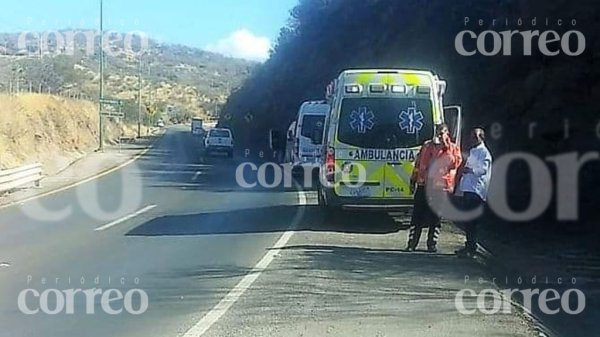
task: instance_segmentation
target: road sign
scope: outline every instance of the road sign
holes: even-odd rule
[[[102,114],[100,115],[107,117],[120,118],[124,118],[124,113],[120,112],[105,111],[100,113]]]
[[[100,101],[102,103],[106,104],[110,104],[119,105],[119,106],[123,105],[123,102],[121,100],[109,99],[105,98],[101,98]]]

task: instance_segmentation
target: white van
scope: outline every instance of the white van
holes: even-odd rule
[[[302,104],[300,108],[297,116],[295,134],[295,141],[293,155],[293,165],[296,171],[304,167],[318,167],[319,159],[322,152],[322,142],[314,139],[315,132],[322,134],[326,117],[330,110],[329,104],[325,101],[307,101]]]

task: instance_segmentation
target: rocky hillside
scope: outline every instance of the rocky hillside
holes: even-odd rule
[[[51,174],[60,170],[75,160],[97,148],[98,120],[97,105],[92,102],[42,94],[23,94],[16,96],[0,95],[0,111],[4,112],[0,121],[0,169],[14,168],[24,164],[39,162],[43,163],[45,174]],[[135,129],[123,123],[117,124],[107,120],[106,129],[107,144],[122,136],[135,137]]]
[[[176,110],[189,115],[205,115],[212,112],[225,102],[230,92],[239,86],[250,74],[255,66],[253,62],[225,57],[221,55],[183,46],[159,43],[149,39],[147,51],[142,57],[142,100],[162,107],[171,106]],[[0,91],[6,92],[27,91],[96,98],[98,91],[98,54],[87,52],[85,35],[91,31],[76,31],[73,48],[56,48],[56,39],[51,34],[48,38],[48,50],[40,53],[39,40],[33,33],[26,38],[27,48],[22,48],[24,43],[19,43],[19,34],[0,34]],[[126,49],[123,41],[109,43],[112,52],[106,55],[105,77],[106,95],[132,101],[136,101],[138,86],[139,58]],[[134,51],[140,50],[140,45],[135,45],[135,38],[132,47]],[[136,111],[134,103],[131,108],[134,116]],[[94,41],[99,47],[99,37]],[[63,37],[67,36],[68,32],[64,30]]]
[[[600,2],[589,0],[575,2],[564,0],[474,0],[458,1],[436,0],[427,1],[413,0],[394,1],[382,0],[301,0],[292,13],[289,25],[282,30],[273,55],[240,90],[234,93],[227,103],[221,124],[232,126],[238,141],[265,149],[270,127],[285,130],[303,100],[323,98],[326,84],[344,69],[388,67],[431,69],[449,82],[446,102],[463,104],[467,125],[501,126],[501,136],[490,140],[490,146],[496,156],[509,151],[526,151],[541,157],[576,150],[581,152],[599,149],[600,141],[596,136],[599,111],[597,100],[600,94]],[[480,51],[471,56],[460,55],[455,45],[457,35],[465,29],[478,35],[487,30],[495,31],[499,37],[501,31],[519,31],[509,45],[502,43],[496,56],[484,56]],[[552,51],[559,51],[557,56],[545,56],[537,39],[533,39],[531,55],[526,55],[527,46],[521,32],[536,31],[553,31],[563,38],[571,29],[580,32],[585,38],[584,51],[573,57],[564,52],[564,47],[556,41],[548,44]],[[598,165],[590,164],[582,169],[582,194],[592,196],[592,186],[599,186]],[[517,192],[510,200],[527,206],[529,196],[524,189],[514,188]],[[473,52],[477,46],[474,39],[466,42],[465,47]],[[520,174],[512,177],[527,180],[526,168],[519,168]],[[573,35],[568,50],[577,51],[577,40]],[[485,46],[486,50],[493,50],[491,34]],[[516,180],[510,183],[511,188],[525,185]],[[587,198],[588,205],[594,204],[595,198]],[[255,118],[248,120],[244,118],[250,112]],[[505,47],[511,55],[502,55]],[[536,123],[532,134],[531,123]]]

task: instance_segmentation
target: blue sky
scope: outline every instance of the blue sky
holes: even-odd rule
[[[142,31],[151,37],[166,42],[183,44],[207,49],[235,56],[253,59],[262,59],[266,45],[271,43],[277,38],[280,28],[285,25],[290,11],[298,0],[110,0],[104,0],[104,17],[105,29],[123,32]],[[3,2],[0,14],[0,32],[46,31],[70,28],[96,28],[98,23],[99,0],[59,0],[49,1],[20,0]]]

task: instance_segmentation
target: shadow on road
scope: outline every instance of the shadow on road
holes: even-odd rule
[[[200,235],[231,234],[263,233],[280,232],[292,229],[299,231],[312,231],[356,233],[384,234],[397,232],[404,227],[386,214],[368,213],[348,213],[337,219],[325,221],[323,214],[317,206],[277,206],[268,207],[182,215],[169,215],[156,218],[137,227],[128,232],[128,236],[177,236]]]
[[[456,258],[455,254],[408,253],[397,249],[381,249],[358,247],[350,247],[331,245],[293,245],[280,248],[290,254],[279,260],[278,264],[262,272],[269,273],[291,272],[302,274],[309,272],[314,273],[324,272],[333,274],[344,273],[346,280],[360,280],[377,279],[400,276],[409,278],[429,276],[433,277],[444,276],[463,281],[465,274],[465,265],[469,269],[476,270],[477,266],[466,260]],[[184,276],[199,279],[219,279],[244,276],[251,272],[251,268],[229,265],[208,265],[171,271],[172,275],[179,277]],[[296,294],[296,288],[291,288]]]
[[[140,162],[140,174],[146,182],[146,186],[154,188],[170,188],[180,190],[185,190],[215,192],[226,192],[230,191],[247,192],[268,192],[277,193],[285,191],[307,190],[300,187],[300,180],[293,176],[289,187],[285,187],[284,180],[280,178],[280,182],[272,187],[261,186],[257,171],[246,166],[240,175],[237,171],[238,166],[244,162],[242,158],[235,158],[213,157],[193,160],[196,156],[191,154],[186,156],[187,160],[179,159],[172,153],[168,151],[156,151],[145,156]],[[263,178],[263,184],[272,184],[276,179],[274,170],[268,169]]]
[[[311,270],[320,270],[328,272],[343,272],[351,279],[378,279],[383,277],[403,275],[405,277],[429,275],[433,276],[438,275],[453,276],[457,279],[464,280],[465,270],[456,270],[456,265],[465,265],[465,260],[456,259],[455,254],[409,253],[396,249],[383,249],[329,245],[296,245],[281,248],[282,250],[291,251],[295,254],[300,254],[309,262]]]
[[[306,190],[300,187],[300,177],[291,177],[291,181],[286,184],[282,170],[277,173],[271,165],[267,166],[259,179],[258,167],[265,161],[239,156],[232,158],[217,154],[209,156],[204,152],[200,139],[192,136],[187,129],[173,129],[157,142],[154,148],[137,161],[140,174],[149,188],[157,188],[192,191],[225,192],[235,191],[244,192],[271,192],[276,193],[286,191]],[[242,166],[243,170],[237,171],[241,164],[253,164]]]
[[[419,330],[423,320],[441,322],[462,319],[454,306],[455,293],[463,288],[465,275],[481,276],[481,272],[476,265],[451,255],[435,254],[405,253],[399,250],[341,246],[333,244],[315,245],[311,244],[287,246],[282,248],[285,252],[263,274],[255,284],[237,313],[241,315],[254,315],[262,323],[265,316],[303,322],[311,317],[307,314],[317,314],[320,320],[343,321],[350,319],[373,319],[392,318],[406,331]],[[193,269],[175,271],[198,280],[239,278],[252,270],[229,265],[217,266],[200,265]],[[496,334],[484,334],[488,336],[513,336],[498,330]],[[472,336],[481,335],[474,331],[467,331],[464,335]],[[467,299],[467,306],[473,306],[471,299]],[[468,323],[463,328],[468,330]]]

